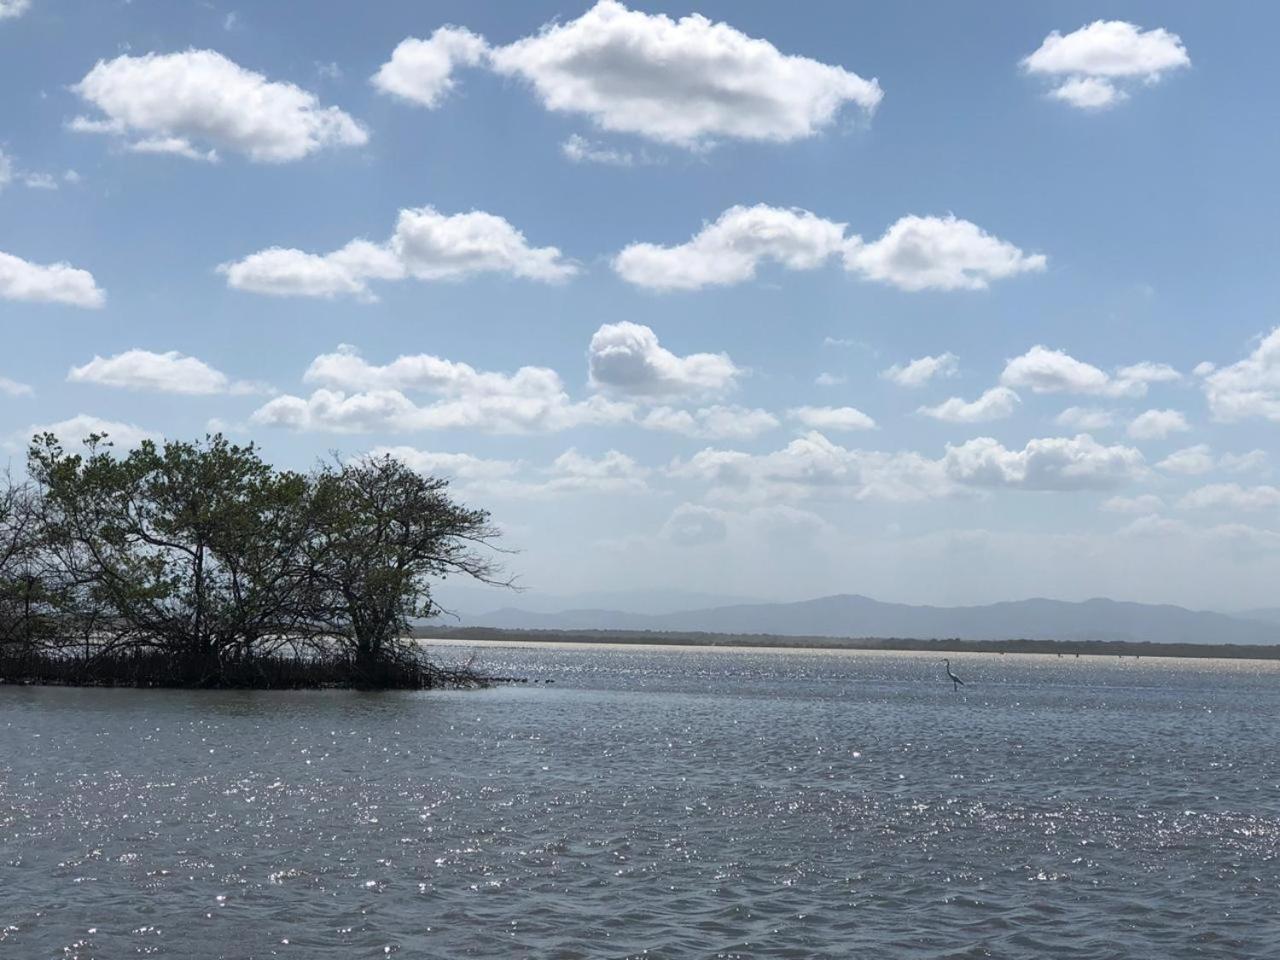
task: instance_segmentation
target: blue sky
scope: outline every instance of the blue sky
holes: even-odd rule
[[[1274,472],[1280,384],[1275,170],[1280,153],[1268,44],[1280,10],[1173,3],[698,4],[202,3],[0,0],[0,440],[15,466],[34,427],[190,438],[218,428],[297,468],[323,455],[393,448],[423,469],[453,476],[460,496],[491,509],[517,549],[511,568],[534,593],[658,588],[789,599],[845,590],[914,603],[1102,595],[1233,609],[1272,604],[1280,563],[1280,488]]]

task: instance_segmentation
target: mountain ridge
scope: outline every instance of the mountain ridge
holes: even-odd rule
[[[1036,639],[1053,640],[1110,640],[1201,643],[1280,644],[1280,624],[1208,611],[1197,611],[1171,604],[1149,604],[1098,597],[1080,601],[1033,598],[967,606],[914,605],[881,601],[858,594],[837,594],[803,601],[735,604],[672,612],[649,614],[598,608],[579,608],[546,613],[509,606],[474,616],[462,615],[462,625],[513,629],[685,631],[790,636],[945,638],[972,640]]]

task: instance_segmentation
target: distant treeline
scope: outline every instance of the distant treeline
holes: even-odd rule
[[[415,626],[416,636],[481,641],[505,641],[712,646],[779,647],[838,650],[918,651],[944,653],[1024,653],[1057,655],[1136,656],[1280,660],[1280,646],[1087,640],[1071,641],[1024,639],[988,640],[838,637],[610,630],[525,630],[479,627],[438,628]]]
[[[28,453],[26,479],[0,478],[0,681],[186,686],[303,687],[309,686],[414,687],[482,682],[465,671],[446,671],[427,662],[408,633],[409,623],[438,613],[431,590],[434,579],[456,573],[496,583],[499,571],[493,560],[497,532],[486,513],[453,502],[444,480],[424,477],[391,456],[322,464],[306,474],[278,469],[263,461],[254,445],[236,446],[217,434],[197,443],[145,441],[127,454],[113,450],[106,437],[90,437],[82,453],[70,453],[49,434],[36,437]]]

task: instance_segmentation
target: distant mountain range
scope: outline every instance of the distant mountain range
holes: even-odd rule
[[[1020,639],[1259,644],[1280,644],[1280,611],[1254,611],[1249,617],[1190,610],[1181,607],[1095,599],[1079,602],[1033,599],[977,606],[941,607],[887,603],[857,595],[836,595],[798,602],[738,604],[656,613],[642,613],[613,609],[573,609],[551,612],[506,607],[483,615],[462,615],[460,625],[543,630],[632,630],[809,636],[987,640]]]

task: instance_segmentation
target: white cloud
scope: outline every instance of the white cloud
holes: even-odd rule
[[[59,185],[55,177],[50,174],[41,172],[31,172],[24,174],[23,179],[24,185],[31,189],[50,190],[55,190],[59,189]]]
[[[591,458],[571,448],[557,457],[547,472],[550,478],[542,485],[547,493],[623,493],[644,491],[648,470],[638,465],[633,458],[616,450],[610,450],[597,458]]]
[[[268,81],[263,75],[243,68],[213,50],[191,50],[172,54],[123,55],[109,61],[99,61],[72,90],[103,113],[100,118],[76,118],[71,128],[83,132],[107,133],[132,138],[133,148],[207,157],[209,150],[230,149],[258,162],[280,163],[297,160],[323,148],[365,145],[369,135],[354,119],[336,107],[323,107],[314,95],[291,83]],[[197,148],[196,143],[208,144],[208,150]]]
[[[1144,473],[1144,461],[1140,451],[1123,445],[1103,446],[1086,433],[1072,438],[1033,439],[1021,450],[1009,450],[991,437],[976,438],[958,446],[948,445],[944,460],[948,475],[957,482],[980,487],[1011,487],[1040,490],[1102,489],[1117,486]]]
[[[1262,470],[1266,468],[1268,456],[1264,450],[1255,449],[1242,454],[1224,454],[1219,461],[1219,466],[1223,469],[1235,473],[1244,473]]]
[[[841,375],[833,374],[829,372],[822,372],[814,380],[815,385],[819,386],[828,387],[840,385],[846,382],[847,378]]]
[[[0,375],[0,394],[15,398],[34,395],[34,389],[29,385],[14,380]]]
[[[439,429],[468,428],[497,433],[551,432],[582,425],[630,422],[635,408],[596,396],[581,402],[571,401],[558,374],[549,368],[522,367],[513,374],[479,371],[469,365],[425,354],[402,356],[382,367],[368,363],[348,346],[334,353],[317,356],[303,377],[306,382],[324,385],[307,397],[277,396],[254,413],[252,419],[257,424],[327,432],[410,432]],[[404,391],[422,391],[436,396],[436,401],[422,406],[406,396]]]
[[[893,453],[847,449],[838,445],[816,430],[795,439],[782,449],[758,456],[739,451],[706,448],[687,460],[675,460],[667,470],[672,477],[710,484],[712,495],[722,499],[772,503],[782,500],[817,498],[912,502],[944,496],[954,489],[941,463],[911,452]]]
[[[1256,417],[1280,423],[1280,327],[1277,327],[1262,339],[1250,355],[1234,364],[1217,370],[1207,364],[1197,368],[1204,375],[1203,388],[1214,420],[1229,422]]]
[[[0,20],[15,18],[21,15],[29,9],[31,0],[0,0]]]
[[[715,222],[708,224],[687,243],[667,248],[648,243],[630,244],[614,258],[613,268],[625,281],[654,290],[692,290],[710,286],[735,284],[753,278],[760,262],[773,261],[795,271],[819,268],[842,247],[844,225],[819,218],[808,211],[777,208],[761,204],[751,207],[735,206],[725,211]]]
[[[72,367],[67,376],[68,382],[87,383],[127,389],[179,394],[200,395],[255,392],[258,388],[246,383],[234,383],[224,374],[195,357],[185,356],[175,351],[160,353],[139,349],[132,349],[108,358],[97,356],[82,366]]]
[[[1108,428],[1114,424],[1114,415],[1112,411],[1095,407],[1072,406],[1065,409],[1057,415],[1054,422],[1060,426],[1084,432],[1089,432]]]
[[[1157,468],[1167,472],[1188,475],[1197,475],[1210,472],[1216,465],[1209,446],[1205,444],[1198,444],[1176,451],[1157,463]]]
[[[1076,77],[1062,83],[1050,92],[1051,97],[1081,109],[1094,110],[1106,108],[1128,98],[1128,94],[1120,90],[1109,80],[1098,77]]]
[[[736,406],[714,405],[691,411],[664,406],[651,409],[638,423],[646,429],[675,433],[694,438],[717,439],[751,439],[780,425],[778,419],[767,411]]]
[[[786,142],[811,136],[832,124],[849,102],[871,114],[883,96],[879,85],[842,68],[799,56],[783,54],[766,40],[751,38],[725,23],[714,23],[696,14],[678,20],[631,10],[613,0],[602,0],[576,20],[548,25],[540,32],[491,51],[491,65],[498,73],[527,80],[548,110],[588,115],[601,129],[638,135],[661,142],[697,149],[722,139]]]
[[[445,477],[463,481],[480,481],[505,479],[517,473],[521,467],[518,461],[480,458],[470,454],[458,453],[430,452],[407,446],[378,446],[369,451],[372,457],[389,456],[400,461],[412,469],[425,475]]]
[[[390,60],[382,65],[370,81],[381,91],[429,108],[436,108],[455,85],[451,75],[456,66],[472,66],[482,63],[488,55],[488,46],[484,39],[464,28],[445,26],[436,30],[429,39],[406,38],[394,50]]]
[[[602,325],[592,337],[588,350],[589,375],[592,386],[619,394],[638,396],[661,396],[722,393],[732,388],[743,371],[725,354],[698,353],[680,357],[662,347],[655,333],[649,327],[629,322]]]
[[[1137,397],[1147,394],[1149,383],[1174,381],[1181,378],[1177,371],[1165,364],[1145,362],[1122,367],[1112,377],[1097,367],[1077,359],[1060,350],[1053,350],[1041,345],[1035,345],[1022,355],[1008,360],[1000,381],[1006,386],[1026,388],[1038,394],[1067,393],[1116,397]]]
[[[853,407],[828,407],[802,406],[788,411],[788,417],[811,429],[820,430],[852,431],[877,429],[873,418]]]
[[[719,543],[727,539],[726,512],[715,508],[691,503],[682,503],[676,507],[661,529],[660,537],[678,545],[691,547]]]
[[[1151,409],[1140,414],[1131,421],[1127,429],[1128,436],[1137,439],[1163,439],[1174,433],[1188,431],[1190,427],[1182,413],[1171,409]]]
[[[1146,30],[1128,22],[1099,20],[1064,36],[1056,31],[1049,34],[1037,50],[1022,60],[1021,66],[1029,73],[1056,78],[1061,82],[1050,92],[1052,97],[1082,109],[1102,109],[1127,98],[1128,94],[1117,83],[1139,77],[1148,84],[1158,83],[1168,71],[1189,67],[1191,62],[1180,37],[1161,28]]]
[[[1183,509],[1216,509],[1254,511],[1280,508],[1280,487],[1264,485],[1245,487],[1237,483],[1221,483],[1203,486],[1190,491],[1179,500],[1178,506]]]
[[[866,278],[884,282],[907,291],[964,289],[975,290],[986,289],[991,281],[1027,272],[1039,272],[1045,270],[1047,258],[1040,254],[1028,255],[1014,245],[990,235],[973,223],[952,216],[934,217],[904,216],[892,225],[880,239],[868,244],[857,237],[850,238],[844,252],[845,268]]]
[[[0,252],[0,300],[53,303],[64,304],[86,308],[99,308],[105,304],[105,292],[98,287],[91,273],[64,263],[42,265],[29,262],[15,256]]]
[[[451,215],[441,214],[431,207],[401,210],[393,236],[382,245],[359,239],[329,254],[319,255],[275,246],[217,268],[232,288],[268,295],[326,297],[347,295],[371,299],[369,280],[398,280],[410,277],[426,281],[458,280],[483,273],[497,273],[546,282],[559,282],[577,273],[577,267],[564,259],[557,247],[529,247],[522,233],[501,217],[480,211]]]
[[[136,447],[145,439],[157,439],[156,434],[132,424],[108,420],[85,414],[80,414],[68,419],[53,423],[29,426],[22,438],[25,441],[38,434],[51,433],[62,443],[63,447],[71,452],[89,435],[105,435],[117,451],[126,452]]]
[[[1101,506],[1104,511],[1117,513],[1136,514],[1151,514],[1156,513],[1163,509],[1165,505],[1163,500],[1159,496],[1152,494],[1143,494],[1133,497],[1114,496],[1104,501]]]
[[[2,190],[12,182],[14,175],[14,166],[12,158],[2,149],[0,149],[0,190]]]
[[[933,356],[926,356],[914,359],[905,365],[897,364],[881,372],[880,376],[904,387],[914,388],[923,386],[935,377],[953,377],[959,372],[958,356],[949,352]]]
[[[986,288],[991,280],[1043,269],[1047,260],[1041,255],[1026,255],[1015,246],[988,234],[970,222],[953,218],[903,216],[878,240],[866,244],[859,236],[845,236],[845,224],[823,219],[809,211],[758,205],[751,207],[733,206],[685,243],[669,247],[639,242],[625,247],[613,260],[613,268],[626,282],[659,291],[694,290],[710,286],[737,284],[752,279],[761,263],[770,261],[792,270],[813,270],[825,265],[835,254],[842,254],[846,270],[908,291]]]
[[[1008,387],[998,386],[987,390],[976,400],[968,402],[958,397],[952,397],[935,406],[918,408],[920,413],[941,421],[956,423],[974,423],[985,422],[1010,417],[1021,401],[1017,393]]]
[[[644,154],[637,154],[630,151],[606,146],[589,140],[577,134],[571,134],[561,145],[561,152],[566,158],[575,163],[591,163],[608,166],[627,167],[656,162]]]

